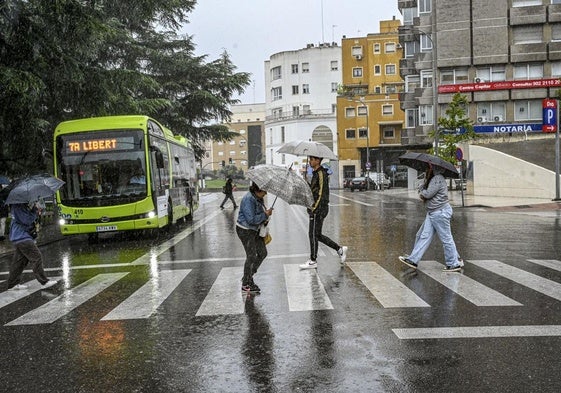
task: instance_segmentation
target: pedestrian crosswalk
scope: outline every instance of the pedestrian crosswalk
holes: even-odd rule
[[[561,301],[561,283],[531,272],[549,268],[553,276],[561,270],[561,261],[529,259],[520,267],[496,260],[468,260],[463,274],[442,272],[442,264],[435,261],[421,261],[416,276],[410,277],[406,274],[397,274],[391,266],[372,261],[348,262],[344,271],[350,283],[357,283],[367,289],[376,301],[371,301],[373,309],[424,309],[441,306],[441,299],[433,299],[424,291],[420,291],[420,285],[444,287],[452,293],[446,296],[458,296],[477,307],[515,307],[530,306],[519,297],[513,299],[499,289],[490,287],[488,283],[507,279],[513,284],[539,293],[557,301]],[[145,319],[155,316],[168,299],[197,267],[193,264],[187,269],[179,269],[176,262],[172,269],[167,269],[171,265],[161,260],[160,269],[152,269],[148,280],[124,299],[116,298],[112,310],[102,317],[101,321]],[[93,300],[101,293],[128,276],[129,272],[99,273],[74,287],[65,288],[63,283],[52,292],[55,297],[5,324],[6,326],[50,324],[66,316],[85,303]],[[277,286],[275,297],[285,296],[288,312],[299,312],[337,309],[332,300],[333,293],[326,288],[322,278],[322,270],[299,270],[298,264],[288,263],[277,263],[268,267],[277,270],[285,285]],[[189,299],[185,301],[197,301],[195,317],[243,314],[245,309],[244,295],[241,291],[240,279],[243,274],[243,266],[220,267],[202,301]],[[482,329],[457,327],[451,330],[431,330],[396,328],[393,332],[401,339],[425,338],[429,337],[436,338],[446,334],[450,337],[476,337],[480,335],[499,335],[489,326]],[[36,279],[25,283],[29,287],[24,290],[5,291],[0,293],[0,310],[42,290]],[[549,335],[536,327],[519,327],[512,335]],[[482,276],[471,273],[476,272],[490,272],[498,277],[483,283],[473,278]],[[420,275],[424,278],[421,282],[416,277]]]

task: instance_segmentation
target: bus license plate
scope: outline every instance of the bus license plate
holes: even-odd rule
[[[97,232],[100,232],[113,231],[117,230],[117,226],[97,226],[96,229]]]

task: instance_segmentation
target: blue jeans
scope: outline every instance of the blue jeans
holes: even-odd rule
[[[442,208],[428,213],[423,224],[417,233],[414,248],[408,258],[413,262],[418,264],[431,243],[435,232],[443,244],[446,266],[454,267],[458,265],[458,254],[454,240],[452,235],[450,222],[452,217],[452,207],[448,204]]]

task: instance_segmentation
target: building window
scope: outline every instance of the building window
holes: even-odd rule
[[[513,7],[519,7],[537,5],[542,5],[542,1],[540,0],[513,0]],[[554,1],[552,1],[552,4],[556,2]]]
[[[386,85],[385,88],[385,93],[388,94],[392,94],[397,93],[397,86],[395,85]]]
[[[358,115],[361,116],[366,116],[367,114],[367,107],[365,106],[359,106],[358,109]]]
[[[305,62],[307,63],[302,63],[302,73],[308,73],[309,71],[309,63]]]
[[[272,97],[272,99],[273,101],[282,99],[282,87],[276,87],[271,89],[273,99]]]
[[[416,3],[418,3],[419,13],[430,13],[431,11],[431,0],[420,0]]]
[[[557,77],[561,76],[561,61],[557,61],[555,62],[551,62],[551,76],[553,77]]]
[[[551,4],[561,4],[561,0],[551,0]]]
[[[278,119],[282,117],[283,113],[282,108],[273,108],[272,111],[273,118]]]
[[[332,104],[331,107],[331,113],[336,113],[337,109],[337,104]]]
[[[345,138],[348,139],[356,139],[356,130],[351,129],[349,130],[345,130]]]
[[[331,61],[330,65],[331,69],[331,71],[338,71],[338,61]]]
[[[299,115],[299,106],[293,106],[292,109],[292,113],[294,117],[300,116]]]
[[[405,77],[405,92],[414,92],[416,88],[420,87],[420,79],[419,75],[411,75]]]
[[[348,107],[346,108],[345,109],[345,117],[350,118],[350,117],[354,117],[356,116],[356,112],[354,107]]]
[[[541,121],[543,116],[542,109],[542,100],[529,100],[525,101],[514,101],[514,121],[520,121],[537,120]]]
[[[395,129],[392,127],[387,126],[389,127],[383,127],[383,138],[386,139],[394,139],[395,137]]]
[[[230,141],[229,142],[230,145],[235,145],[236,143],[236,141],[234,140],[232,140]]]
[[[375,65],[374,68],[374,75],[381,75],[381,65]]]
[[[332,82],[331,85],[331,91],[332,93],[336,93],[338,89],[338,83],[336,82]]]
[[[388,116],[386,115],[393,115],[393,105],[389,104],[387,105],[382,105],[382,115]]]
[[[302,87],[302,93],[305,94],[309,94],[310,92],[309,84],[303,84]]]
[[[352,70],[352,76],[355,77],[362,77],[363,73],[361,72],[363,71],[361,67],[354,67]]]
[[[359,139],[367,139],[368,137],[368,132],[367,128],[361,128],[357,131],[359,131],[358,135]]]
[[[494,66],[492,67],[488,67],[477,69],[476,74],[476,79],[479,79],[480,82],[487,82],[502,81],[506,80],[505,66]]]
[[[433,106],[431,105],[423,105],[419,106],[419,124],[424,125],[428,125],[433,124]]]
[[[431,36],[426,34],[422,34],[420,37],[420,48],[421,52],[431,52],[432,50],[432,41]]]
[[[413,128],[417,126],[418,124],[418,110],[416,109],[406,109],[405,112],[405,127],[408,128]]]
[[[440,73],[440,83],[444,85],[451,84],[460,84],[468,82],[468,69],[453,69],[451,70],[442,70]]]
[[[285,143],[285,127],[283,126],[281,126],[281,143]]]
[[[481,123],[494,122],[504,121],[505,117],[506,110],[506,106],[504,102],[495,102],[491,103],[487,102],[481,102],[477,104],[477,123]]]
[[[292,94],[295,95],[299,94],[299,86],[297,85],[292,85]]]
[[[386,64],[385,69],[385,74],[388,75],[395,75],[396,73],[396,65],[394,64]]]
[[[381,47],[379,43],[375,43],[374,45],[373,43],[373,52],[374,54],[378,54],[381,53]]]
[[[310,105],[302,105],[302,107],[304,115],[310,115],[311,113]]]
[[[375,94],[381,94],[381,87],[379,86],[375,86],[374,91]]]
[[[561,23],[554,23],[556,24],[551,24],[551,40],[554,41],[561,41]],[[561,0],[560,1],[559,5],[560,3],[561,5]]]
[[[297,64],[292,64],[291,66],[291,70],[292,74],[296,74],[298,73],[299,65]]]
[[[514,66],[514,79],[538,79],[543,77],[543,64],[519,64]]]
[[[405,42],[405,47],[404,54],[405,58],[413,58],[417,52],[418,53],[420,51],[419,47],[419,43],[416,41],[408,41],[410,42]]]
[[[354,57],[358,56],[362,56],[363,54],[362,46],[353,46],[351,49],[351,55]]]
[[[541,43],[543,35],[543,29],[542,25],[524,25],[520,26],[513,26],[512,30],[513,36],[513,43],[518,44]]]
[[[418,16],[417,8],[415,7],[411,7],[413,8],[404,8],[402,9],[403,23],[405,25],[413,25],[413,18],[417,16]]]
[[[236,155],[236,151],[232,150],[228,153],[232,156]]]
[[[421,80],[421,87],[425,88],[430,87],[432,87],[433,80],[432,75],[432,70],[422,70],[420,74]]]
[[[396,44],[394,43],[386,43],[385,46],[385,53],[395,53],[396,51]]]
[[[281,66],[278,66],[271,69],[271,76],[272,80],[282,79],[281,78]]]

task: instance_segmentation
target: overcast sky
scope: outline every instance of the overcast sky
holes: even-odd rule
[[[196,47],[196,55],[209,55],[208,61],[216,59],[221,52],[227,50],[238,70],[251,73],[254,86],[249,86],[244,95],[238,97],[245,104],[265,101],[264,84],[264,62],[277,52],[302,49],[309,43],[331,42],[335,40],[340,46],[342,36],[351,37],[364,36],[369,33],[379,33],[379,20],[388,20],[394,17],[401,19],[396,0],[215,0],[199,0],[183,32],[193,36]]]

